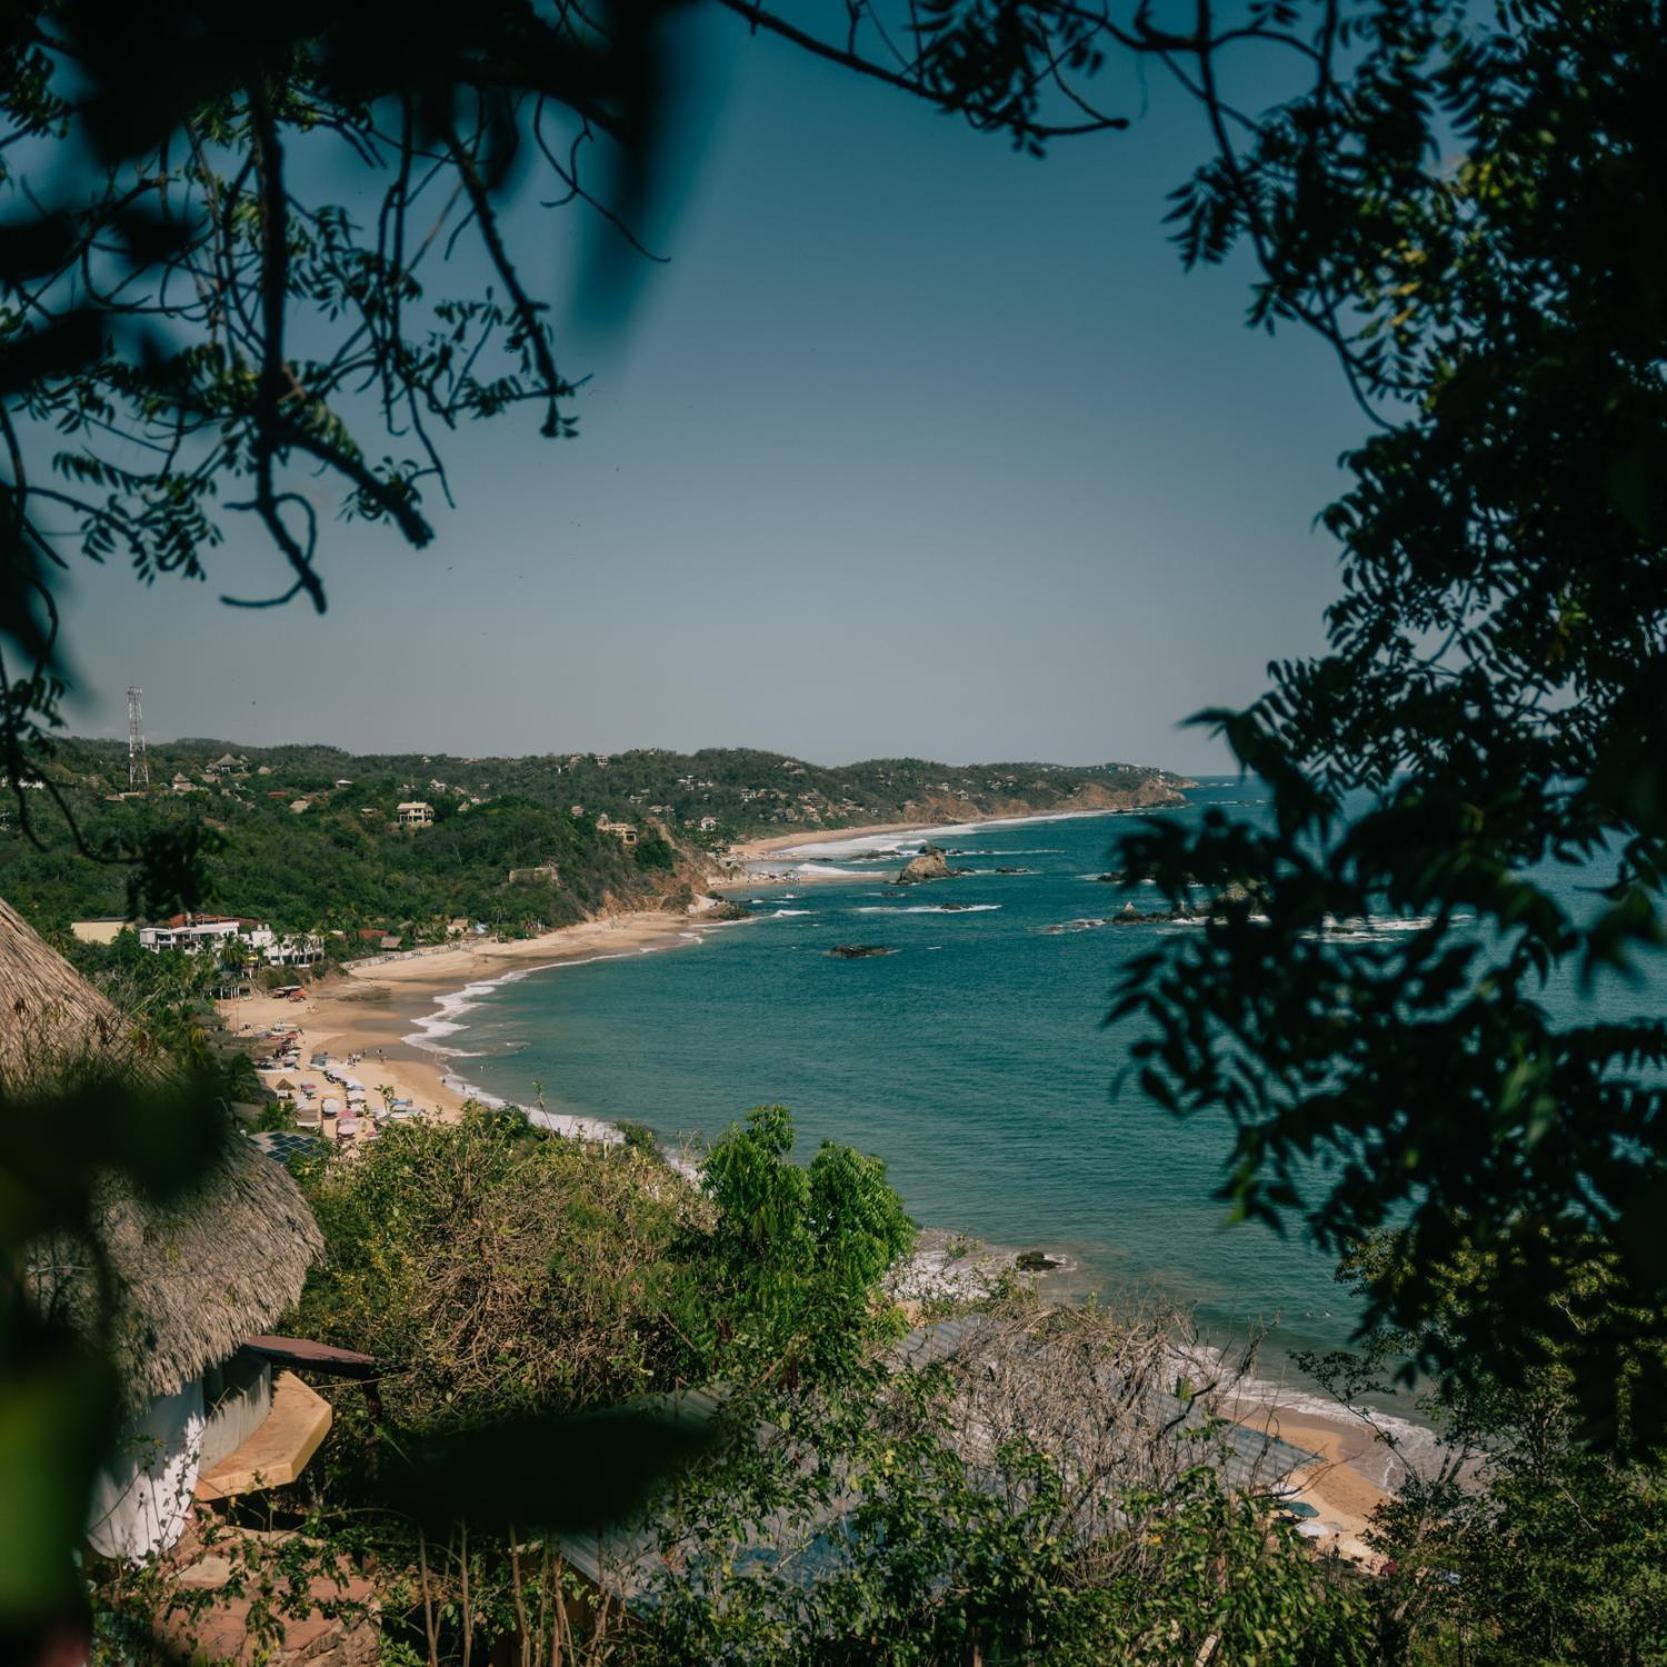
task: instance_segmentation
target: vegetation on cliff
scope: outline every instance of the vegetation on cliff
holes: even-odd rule
[[[458,917],[509,934],[570,923],[611,904],[651,903],[697,876],[705,855],[744,835],[913,819],[1179,802],[1180,794],[1159,771],[1131,766],[998,765],[957,768],[911,760],[880,760],[830,770],[774,754],[722,749],[684,755],[650,749],[613,755],[567,754],[505,759],[420,755],[355,756],[327,747],[232,748],[219,741],[166,743],[150,749],[151,792],[128,798],[126,749],[113,743],[65,740],[43,769],[71,806],[85,840],[112,855],[141,854],[169,844],[192,853],[196,862],[142,875],[142,895],[130,898],[131,866],[77,861],[69,830],[58,817],[37,817],[32,840],[14,821],[0,829],[0,891],[43,930],[60,932],[76,918],[124,915],[132,906],[159,913],[181,904],[264,919],[281,931],[344,931],[338,952],[363,952],[360,932],[416,939]],[[432,807],[432,826],[402,828],[397,807],[413,801]],[[608,826],[629,823],[640,837],[629,847]]]

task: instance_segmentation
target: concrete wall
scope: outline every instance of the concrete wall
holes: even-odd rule
[[[203,1385],[206,1424],[201,1445],[201,1465],[205,1470],[242,1445],[267,1417],[272,1405],[272,1370],[269,1360],[242,1348],[221,1365],[206,1372]]]

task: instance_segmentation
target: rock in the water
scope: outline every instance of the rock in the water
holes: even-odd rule
[[[1019,1253],[1015,1259],[1015,1265],[1019,1270],[1029,1272],[1040,1272],[1061,1267],[1065,1264],[1062,1259],[1038,1249]]]
[[[895,950],[887,946],[863,945],[841,945],[831,948],[828,953],[834,957],[849,960],[883,956],[895,953]]]
[[[904,885],[947,877],[952,873],[948,865],[946,854],[942,848],[928,844],[898,874],[894,883]]]

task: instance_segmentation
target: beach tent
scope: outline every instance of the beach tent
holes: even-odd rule
[[[96,1484],[87,1538],[100,1555],[139,1559],[173,1544],[185,1526],[200,1470],[233,1451],[264,1422],[271,1406],[271,1375],[239,1348],[245,1338],[265,1332],[299,1297],[308,1267],[322,1254],[322,1238],[304,1199],[286,1170],[230,1129],[202,1185],[183,1201],[160,1207],[109,1177],[96,1190],[90,1231],[107,1262],[114,1315],[106,1339],[125,1394],[126,1437]],[[0,1097],[13,1103],[72,1082],[111,1077],[158,1088],[170,1082],[172,1065],[137,1039],[132,1026],[4,902],[0,906]],[[96,1338],[103,1299],[96,1267],[81,1240],[48,1236],[26,1246],[20,1271],[23,1291],[41,1316]]]
[[[296,1092],[296,1084],[287,1078],[281,1078],[273,1085],[276,1092],[291,1094]]]

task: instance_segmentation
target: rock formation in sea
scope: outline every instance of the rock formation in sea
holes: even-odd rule
[[[832,948],[827,952],[833,957],[850,960],[883,956],[897,952],[889,946],[863,945],[840,945]]]
[[[935,845],[926,844],[918,854],[910,860],[896,877],[894,883],[900,885],[908,885],[951,876],[954,871],[949,868],[946,854],[943,849]]]

